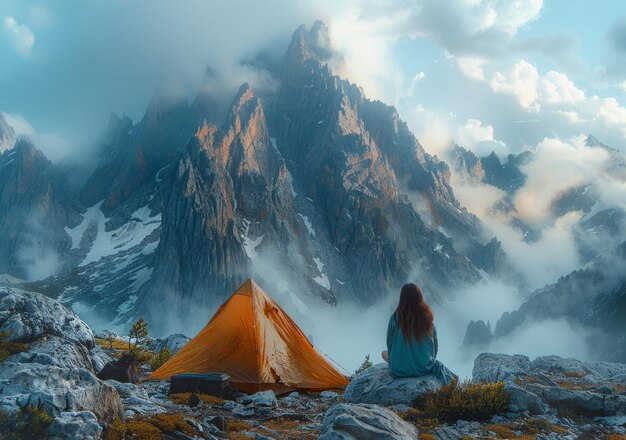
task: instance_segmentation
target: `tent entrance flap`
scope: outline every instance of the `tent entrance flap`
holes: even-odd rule
[[[204,328],[167,362],[146,379],[167,379],[176,374],[187,373],[202,373],[216,371],[230,375],[232,384],[242,392],[254,392],[269,389],[280,392],[302,389],[319,391],[345,387],[348,383],[346,378],[330,364],[324,355],[317,351],[294,321],[250,278],[222,305]]]

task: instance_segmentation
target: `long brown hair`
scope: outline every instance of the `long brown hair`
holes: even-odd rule
[[[398,306],[396,310],[398,325],[402,331],[404,338],[408,344],[413,336],[417,341],[422,340],[427,334],[431,334],[433,330],[434,320],[432,312],[430,308],[424,301],[421,290],[414,283],[408,283],[402,287]]]

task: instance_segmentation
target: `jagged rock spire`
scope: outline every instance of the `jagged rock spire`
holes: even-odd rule
[[[4,113],[0,112],[0,154],[5,151],[11,148],[15,145],[17,138],[14,130],[8,123],[5,118]]]

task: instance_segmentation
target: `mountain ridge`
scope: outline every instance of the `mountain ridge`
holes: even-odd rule
[[[499,242],[484,234],[480,221],[460,205],[451,186],[449,166],[426,152],[393,107],[367,99],[357,86],[333,74],[332,65],[341,65],[341,56],[333,49],[324,23],[316,22],[309,31],[304,26],[295,31],[280,68],[277,91],[257,93],[244,82],[221,119],[216,116],[212,98],[200,90],[190,105],[186,99],[168,95],[153,98],[140,122],[112,115],[100,142],[100,161],[89,178],[62,207],[69,220],[59,218],[54,224],[63,247],[57,249],[62,268],[56,277],[38,282],[42,288],[52,288],[63,302],[93,310],[120,325],[139,314],[158,314],[164,307],[178,316],[216,306],[233,287],[252,274],[270,285],[288,303],[306,313],[307,305],[353,303],[365,306],[380,302],[407,280],[418,278],[435,303],[445,304],[457,287],[481,280],[487,272],[503,277],[508,270]]]

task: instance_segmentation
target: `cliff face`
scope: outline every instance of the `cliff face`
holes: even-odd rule
[[[449,185],[447,165],[427,154],[392,107],[367,100],[358,87],[332,74],[330,67],[336,58],[331,49],[325,46],[328,40],[324,25],[317,22],[310,31],[300,27],[295,33],[285,58],[275,120],[278,148],[293,167],[292,174],[306,196],[314,200],[321,210],[329,230],[331,243],[345,258],[351,281],[368,303],[380,298],[381,293],[396,287],[409,277],[418,273],[430,281],[446,287],[479,278],[476,271],[452,246],[452,242],[435,229],[443,225],[451,234],[462,231],[468,237],[479,237],[479,221],[461,209]],[[419,214],[418,210],[428,213],[429,226]],[[421,206],[412,205],[407,196],[419,201]]]
[[[119,206],[131,198],[142,185],[153,180],[159,171],[175,159],[193,132],[191,121],[191,112],[186,98],[156,97],[150,103],[144,116],[135,126],[128,117],[119,118],[112,114],[105,136],[104,134],[103,157],[98,167],[80,191],[78,198],[84,206],[89,207],[104,199],[102,207],[107,214],[111,214]]]
[[[270,137],[261,101],[245,83],[240,89],[222,126],[218,128],[204,123],[190,140],[186,149],[170,172],[168,190],[164,196],[162,237],[157,250],[153,283],[142,304],[149,311],[160,303],[174,304],[178,310],[184,310],[192,305],[216,305],[244,279],[259,268],[261,255],[273,251],[276,267],[286,271],[285,279],[289,279],[289,271],[297,270],[301,276],[314,266],[309,249],[310,243],[303,234],[305,227],[303,220],[296,212],[291,184],[285,162]],[[302,279],[301,284],[304,291],[311,285],[312,272]],[[289,258],[294,250],[304,263],[298,266]],[[331,301],[335,298],[328,292],[326,298]]]
[[[525,184],[527,177],[522,170],[524,165],[530,162],[533,158],[533,154],[528,150],[518,154],[509,154],[504,162],[493,152],[486,156],[477,156],[472,152],[460,146],[455,146],[450,155],[451,162],[458,172],[468,177],[475,183],[482,183],[493,186],[512,196]]]
[[[28,139],[21,139],[13,148],[4,152],[0,157],[0,237],[2,244],[0,251],[0,273],[8,273],[24,279],[30,279],[38,273],[45,273],[46,269],[36,267],[37,262],[50,259],[50,264],[55,264],[56,254],[66,252],[69,246],[63,227],[67,222],[65,210],[59,205],[60,189],[50,162]]]

